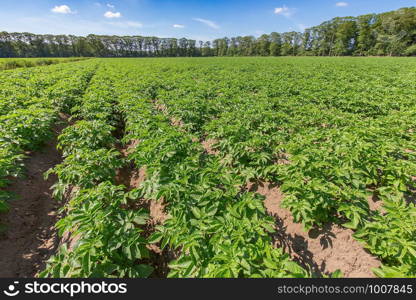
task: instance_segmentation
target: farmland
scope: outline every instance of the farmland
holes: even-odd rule
[[[216,58],[94,59],[42,67],[25,68],[0,72],[0,206],[3,216],[14,213],[16,203],[26,200],[20,188],[11,188],[19,180],[25,183],[29,158],[51,147],[58,149],[61,159],[45,171],[45,180],[50,180],[54,200],[61,207],[55,228],[60,238],[47,264],[35,271],[39,277],[272,277],[416,277],[416,85],[416,61],[412,58],[270,57],[234,58]],[[11,229],[6,217],[1,223],[5,234]]]
[[[0,58],[0,70],[7,70],[19,68],[24,68],[49,65],[61,63],[79,61],[87,58],[76,57],[78,58],[72,57],[74,58],[14,58],[8,59],[4,58]]]

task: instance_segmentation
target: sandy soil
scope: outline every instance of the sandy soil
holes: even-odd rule
[[[220,151],[213,149],[213,145],[217,143],[218,141],[214,139],[206,139],[208,140],[203,140],[201,143],[206,153],[210,155],[218,155]]]
[[[29,157],[25,160],[26,174],[25,178],[14,179],[7,190],[16,194],[18,199],[10,202],[10,211],[1,217],[1,223],[6,225],[7,229],[4,234],[0,237],[0,277],[33,277],[44,268],[46,260],[54,253],[59,242],[58,236],[54,226],[59,217],[58,210],[60,206],[59,202],[52,197],[51,187],[57,180],[55,176],[50,176],[48,180],[44,180],[43,174],[49,169],[60,163],[62,159],[60,154],[56,149],[56,137],[62,129],[63,125],[55,127],[55,138],[49,142],[39,151],[30,154]]]
[[[269,214],[275,217],[277,233],[275,235],[275,243],[276,247],[282,247],[284,251],[290,254],[294,260],[305,266],[310,268],[316,275],[321,275],[330,273],[340,269],[345,277],[353,278],[362,277],[375,277],[370,268],[380,267],[380,261],[374,257],[365,250],[352,236],[353,231],[333,224],[329,224],[320,229],[313,229],[308,232],[305,232],[302,225],[294,222],[291,213],[287,210],[280,207],[280,204],[284,196],[277,186],[264,183],[265,184],[255,185],[250,184],[248,187],[251,191],[255,191],[266,197],[264,204]]]
[[[369,196],[367,200],[368,200],[369,207],[371,211],[378,211],[383,214],[385,213],[385,210],[383,208],[383,201],[378,198],[376,194],[373,193],[373,195]]]

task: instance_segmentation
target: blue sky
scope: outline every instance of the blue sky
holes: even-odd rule
[[[313,26],[337,16],[355,16],[375,12],[382,12],[397,9],[401,7],[416,6],[416,0],[262,0],[251,1],[245,0],[211,1],[193,0],[101,0],[22,0],[18,1],[0,0],[0,31],[10,31],[40,33],[85,35],[90,33],[101,34],[136,35],[167,37],[185,37],[200,40],[209,40],[226,36],[251,35],[257,36],[274,31],[281,32],[294,30],[301,31],[306,27]]]

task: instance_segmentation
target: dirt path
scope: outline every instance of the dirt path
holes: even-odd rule
[[[55,133],[55,138],[49,142],[40,150],[33,153],[25,160],[26,174],[26,178],[23,178],[14,180],[7,190],[14,193],[19,197],[15,200],[10,202],[10,211],[1,217],[1,223],[7,226],[6,232],[0,238],[0,277],[33,277],[44,268],[45,262],[55,251],[59,241],[56,231],[54,226],[58,219],[58,210],[60,206],[59,202],[52,198],[51,186],[56,182],[56,176],[50,176],[49,180],[44,180],[43,173],[62,161],[60,153],[56,149],[56,137],[60,132],[64,126],[60,125],[54,129]]]

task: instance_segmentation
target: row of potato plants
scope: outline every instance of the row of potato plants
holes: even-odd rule
[[[6,58],[0,59],[0,70],[9,70],[19,68],[29,68],[42,66],[46,66],[56,64],[73,62],[85,60],[90,58],[78,57],[71,57],[67,58]]]
[[[119,113],[117,107],[117,94],[114,90],[112,70],[101,64],[80,102],[70,108],[74,125],[67,127],[58,138],[58,147],[63,153],[64,161],[49,171],[46,175],[53,173],[59,177],[54,187],[54,193],[57,198],[68,198],[64,208],[65,216],[56,224],[60,235],[68,239],[60,247],[57,254],[50,259],[46,268],[39,276],[44,277],[148,277],[154,269],[149,265],[141,262],[149,257],[147,242],[142,233],[149,215],[145,209],[127,209],[134,199],[132,194],[126,191],[124,186],[115,185],[116,170],[123,166],[124,161],[116,147],[118,140],[113,135],[119,125]]]
[[[198,139],[211,139],[218,142],[213,147],[219,150],[220,164],[238,171],[247,181],[258,180],[268,180],[281,183],[281,188],[286,196],[282,205],[291,210],[296,221],[304,223],[306,229],[329,222],[336,222],[357,231],[355,237],[373,253],[382,259],[384,266],[374,272],[379,276],[416,276],[416,251],[415,206],[409,198],[414,196],[414,176],[416,172],[415,115],[414,90],[406,88],[416,67],[408,61],[399,66],[395,63],[370,62],[362,66],[330,63],[324,65],[311,63],[308,59],[307,64],[301,61],[283,66],[276,70],[261,63],[236,65],[235,61],[216,63],[197,70],[192,63],[155,68],[153,64],[147,68],[141,66],[141,71],[148,76],[155,69],[159,73],[153,80],[153,97],[165,105],[170,115],[182,121],[185,128],[197,135]],[[384,212],[370,210],[368,199],[370,193],[377,196],[383,203]]]
[[[137,145],[131,152],[128,158],[134,162],[137,168],[146,168],[146,180],[137,188],[132,191],[137,197],[154,201],[165,201],[168,218],[162,225],[158,226],[148,241],[174,253],[175,259],[169,263],[169,277],[305,277],[310,275],[280,249],[273,247],[270,235],[274,231],[272,218],[267,215],[260,196],[241,189],[245,179],[227,166],[222,165],[218,158],[207,154],[194,135],[177,126],[172,126],[170,119],[157,109],[154,100],[158,74],[152,71],[144,76],[143,70],[138,71],[136,65],[122,64],[126,72],[116,84],[120,108],[125,116],[126,124],[125,142],[138,141]]]
[[[27,70],[0,72],[0,80],[2,88],[0,90],[0,212],[8,211],[7,201],[16,197],[5,191],[7,186],[12,178],[23,175],[25,152],[38,150],[42,144],[52,137],[52,127],[57,120],[61,105],[68,103],[85,88],[95,69],[93,62],[88,64],[69,64],[60,66]]]

